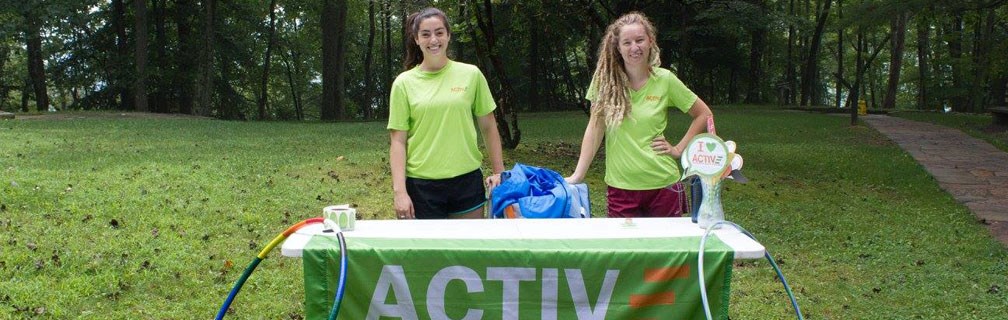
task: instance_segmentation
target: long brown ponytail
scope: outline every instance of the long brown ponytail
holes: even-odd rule
[[[413,13],[408,16],[404,24],[404,37],[405,55],[403,61],[404,70],[409,70],[423,62],[423,54],[420,47],[416,43],[416,38],[419,28],[420,22],[427,18],[434,17],[441,19],[449,35],[451,35],[451,28],[447,18],[443,11],[433,7],[429,7]]]

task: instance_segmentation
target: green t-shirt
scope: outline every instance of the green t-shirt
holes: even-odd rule
[[[406,176],[415,178],[432,179],[452,178],[479,168],[483,158],[477,144],[477,132],[473,117],[488,115],[496,106],[485,77],[476,66],[449,60],[441,70],[434,72],[421,71],[419,66],[400,74],[393,82],[390,95],[390,109],[387,129],[407,131]]]
[[[666,187],[679,180],[681,174],[676,159],[670,156],[657,154],[650,145],[653,139],[665,131],[668,120],[668,109],[673,107],[684,113],[688,112],[698,96],[689,89],[669,70],[662,68],[655,68],[653,73],[641,89],[630,93],[631,111],[617,128],[606,128],[606,165],[605,182],[610,186],[627,190],[651,190]],[[593,101],[598,92],[594,83],[589,86],[586,98]],[[677,142],[677,139],[669,138],[669,142]]]

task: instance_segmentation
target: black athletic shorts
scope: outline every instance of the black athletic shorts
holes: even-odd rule
[[[416,219],[445,219],[455,215],[463,214],[484,206],[486,198],[482,172],[477,169],[471,172],[451,178],[443,179],[434,179],[406,178],[406,190],[412,201]]]

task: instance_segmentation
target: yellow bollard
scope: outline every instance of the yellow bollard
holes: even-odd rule
[[[867,114],[866,105],[866,101],[864,100],[858,100],[858,114],[861,115],[865,115]]]

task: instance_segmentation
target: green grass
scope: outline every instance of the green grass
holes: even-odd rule
[[[355,203],[363,220],[393,218],[387,159],[388,137],[382,122],[336,124],[231,122],[197,119],[69,119],[0,121],[0,318],[183,319],[212,317],[245,266],[274,237],[294,222],[320,215],[323,205]],[[848,125],[848,118],[747,107],[716,108],[719,135],[738,143],[750,184],[728,183],[722,195],[727,218],[749,229],[775,255],[808,319],[992,319],[1008,314],[1008,253],[964,207],[941,190],[930,176],[905,153],[869,127]],[[300,260],[280,257],[277,251],[263,262],[239,295],[229,319],[300,318],[304,293]],[[521,119],[522,145],[505,153],[506,167],[517,161],[553,168],[566,176],[574,167],[586,119],[582,113],[525,114]],[[793,319],[786,295],[767,262],[760,260],[737,261],[732,283],[731,316],[736,319]],[[594,213],[604,215],[603,163],[595,162],[588,176]],[[686,117],[676,120],[668,136],[677,138],[686,124]]]

